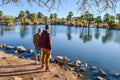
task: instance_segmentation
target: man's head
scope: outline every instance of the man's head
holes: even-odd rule
[[[50,30],[50,26],[48,25],[46,25],[45,28],[46,30]]]
[[[38,33],[41,33],[42,31],[42,29],[40,27],[38,30]]]

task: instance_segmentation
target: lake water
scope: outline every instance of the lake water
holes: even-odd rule
[[[58,55],[62,56],[66,56],[70,58],[72,60],[76,60],[78,59],[84,62],[88,63],[88,65],[92,66],[96,65],[94,66],[108,70],[112,70],[120,72],[120,32],[119,30],[115,30],[99,29],[93,28],[89,29],[87,28],[71,27],[59,25],[55,26],[52,25],[51,28],[52,39],[53,45],[53,50],[52,54],[54,57]],[[33,42],[33,35],[37,32],[38,28],[40,28],[44,29],[44,25],[32,25],[24,26],[18,25],[10,27],[6,26],[0,25],[0,43],[5,43],[8,45],[17,46],[22,45],[27,48],[29,49],[30,48],[34,49]]]

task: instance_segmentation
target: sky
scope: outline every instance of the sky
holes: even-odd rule
[[[44,15],[49,17],[51,13],[57,13],[57,14],[59,18],[66,17],[67,17],[67,16],[70,10],[71,11],[72,11],[74,15],[73,17],[77,17],[81,15],[80,11],[79,13],[78,10],[78,9],[75,1],[73,0],[74,1],[70,0],[65,1],[65,0],[64,1],[63,3],[62,1],[62,4],[59,8],[58,10],[56,6],[56,9],[54,9],[50,11],[47,11],[49,10],[45,7],[41,7],[37,5],[37,4],[33,2],[32,5],[32,6],[25,1],[27,0],[22,0],[22,2],[20,2],[19,6],[15,4],[11,3],[6,5],[0,6],[0,10],[3,11],[4,15],[9,15],[18,17],[17,16],[19,15],[20,11],[26,11],[27,10],[31,12],[29,13],[35,13],[42,12]],[[100,14],[97,13],[95,13],[94,12],[95,16],[100,15],[104,16],[102,15],[106,13],[104,11],[103,13],[98,13]],[[111,11],[110,14],[113,14]],[[118,11],[117,9],[117,12],[119,12],[120,10]]]

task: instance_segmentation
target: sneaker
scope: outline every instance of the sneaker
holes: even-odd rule
[[[37,65],[40,63],[37,61],[36,64]]]

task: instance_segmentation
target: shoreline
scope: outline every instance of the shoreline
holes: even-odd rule
[[[57,65],[52,63],[51,65],[50,63],[50,66],[51,72],[45,72],[45,71],[43,68],[41,71],[40,66],[41,65],[36,65],[34,60],[28,59],[23,59],[19,58],[15,55],[8,54],[5,52],[1,50],[0,51],[0,80],[12,80],[10,79],[15,80],[81,80],[80,78],[78,79],[72,72],[66,71],[61,68]]]
[[[51,62],[50,66],[55,70],[51,71],[54,73],[50,79],[50,80],[53,80],[54,76],[57,76],[58,80],[65,80],[67,79],[63,77],[67,77],[68,79],[66,80],[70,80],[72,76],[73,77],[76,79],[72,79],[73,80],[106,80],[104,79],[109,80],[119,80],[120,78],[120,74],[119,72],[115,72],[111,71],[109,73],[104,71],[103,69],[99,69],[95,66],[88,66],[88,64],[87,63],[83,63],[80,61],[79,60],[73,61],[70,62],[70,59],[66,57],[58,56],[55,58],[51,58]],[[0,69],[1,74],[0,75],[1,76],[5,76],[5,77],[10,76],[15,76],[17,75],[21,77],[24,76],[25,76],[26,77],[26,73],[25,74],[25,75],[23,74],[14,74],[10,75],[7,74],[12,72],[5,72],[3,70],[4,68],[7,69],[11,68],[11,70],[14,70],[14,67],[12,68],[11,66],[15,66],[16,64],[18,68],[19,67],[16,71],[15,69],[15,73],[17,72],[21,73],[22,72],[31,71],[29,72],[27,74],[33,75],[34,73],[36,74],[38,73],[39,77],[41,74],[41,72],[39,71],[40,73],[37,72],[35,73],[35,72],[31,73],[32,70],[38,70],[40,69],[40,65],[39,68],[38,65],[35,65],[35,63],[33,51],[32,49],[27,49],[22,46],[16,46],[18,47],[10,46],[9,46],[5,44],[0,44],[0,62],[1,60],[0,66],[1,64]],[[23,56],[19,56],[19,54],[23,54],[23,53],[27,54],[26,53],[31,55],[32,57],[33,58],[28,57],[30,58],[26,58]],[[30,68],[29,68],[24,69],[26,70],[19,71],[21,70],[20,67],[21,65],[25,65],[27,64]],[[33,66],[37,66],[35,68],[36,68],[38,69],[34,69],[30,70],[28,69],[33,68],[34,68]],[[9,54],[9,50],[13,50],[13,52]],[[12,58],[12,61],[9,61],[9,58]],[[47,74],[48,77],[48,75],[47,72],[44,72],[43,70],[44,74]],[[49,79],[39,79],[42,80],[49,80]],[[65,74],[69,75],[68,76],[64,76]],[[40,78],[38,77],[34,75],[36,78]],[[3,75],[2,74],[2,73],[6,73]],[[65,73],[64,75],[61,74]],[[15,64],[13,63],[16,62]],[[23,80],[24,80],[24,77],[23,78]],[[3,60],[3,64],[2,62]],[[21,66],[23,67],[25,66]],[[3,72],[1,72],[2,70]],[[70,74],[71,76],[69,76]],[[2,80],[1,78],[0,80]],[[16,60],[17,59],[19,60]],[[7,61],[4,61],[5,60]],[[7,66],[4,66],[5,65]],[[15,68],[16,70],[16,67]],[[5,75],[6,74],[8,75]],[[27,77],[28,78],[28,75]],[[30,79],[30,76],[29,77]]]

